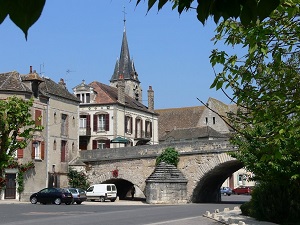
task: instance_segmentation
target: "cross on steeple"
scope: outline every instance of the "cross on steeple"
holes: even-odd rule
[[[124,5],[124,10],[122,11],[124,15],[124,20],[123,18],[124,24],[124,31],[125,29],[126,18],[126,14],[127,14],[125,10],[125,6]]]

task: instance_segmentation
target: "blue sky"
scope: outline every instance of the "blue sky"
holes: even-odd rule
[[[29,30],[28,40],[26,41],[21,30],[14,25],[8,18],[0,25],[0,40],[1,57],[0,72],[17,71],[22,74],[28,73],[30,65],[40,74],[48,77],[57,82],[62,78],[66,81],[69,90],[81,83],[83,79],[88,83],[96,80],[102,83],[109,84],[116,60],[120,53],[124,22],[123,8],[125,5],[126,17],[126,30],[131,58],[133,58],[143,89],[143,103],[147,106],[147,92],[149,85],[153,88],[155,95],[155,109],[184,107],[201,105],[197,98],[206,102],[209,97],[214,97],[229,104],[229,101],[222,92],[209,88],[214,78],[214,73],[209,61],[209,56],[214,46],[212,40],[216,26],[211,20],[204,26],[196,19],[196,12],[193,11],[180,15],[168,5],[157,13],[157,5],[147,14],[147,2],[141,1],[140,5],[135,7],[136,0],[85,0],[48,0],[40,18]]]

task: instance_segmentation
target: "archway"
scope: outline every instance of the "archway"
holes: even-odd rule
[[[232,174],[243,167],[243,165],[240,161],[236,160],[231,160],[218,165],[206,173],[201,179],[197,185],[193,192],[191,201],[194,203],[212,203],[219,202],[221,201],[220,188],[224,181]]]

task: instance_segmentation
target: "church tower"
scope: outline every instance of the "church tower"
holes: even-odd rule
[[[126,33],[125,22],[125,16],[124,18],[124,27],[122,43],[120,56],[115,65],[114,72],[110,80],[110,86],[115,87],[117,87],[119,77],[123,77],[123,78],[125,82],[125,93],[140,102],[142,102],[142,90],[139,79],[138,78],[138,73],[136,72],[134,64],[133,59],[130,59],[130,57],[127,39]]]

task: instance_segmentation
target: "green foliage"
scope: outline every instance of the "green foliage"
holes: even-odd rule
[[[28,30],[39,18],[41,14],[46,1],[47,0],[12,0],[14,1],[8,0],[0,0],[0,24],[4,21],[7,16],[24,32],[26,40],[28,34]]]
[[[268,221],[280,224],[295,224],[300,221],[300,196],[299,187],[295,187],[290,183],[278,183],[262,182],[256,187],[252,193],[252,197],[248,205],[248,211],[248,215],[257,219],[260,220]],[[247,207],[241,207],[243,215]]]
[[[157,165],[161,162],[165,162],[165,163],[173,165],[177,167],[177,165],[179,161],[179,154],[174,148],[168,147],[170,148],[167,148],[162,152],[160,156],[157,157],[156,161],[156,165]]]
[[[197,17],[199,21],[204,25],[209,16],[212,16],[216,24],[222,17],[225,21],[229,18],[233,18],[235,19],[239,18],[243,25],[255,24],[258,17],[261,20],[263,20],[269,16],[280,4],[280,0],[250,0],[246,1],[232,0],[227,1],[213,0],[198,0],[197,2],[193,0],[148,0],[148,11],[153,7],[156,2],[158,2],[158,10],[162,9],[168,1],[172,3],[172,9],[178,8],[177,9],[180,15],[184,11],[195,9],[197,13]],[[137,0],[136,6],[141,2],[141,0]],[[192,5],[195,4],[195,6]]]
[[[85,190],[89,187],[89,184],[86,176],[83,172],[79,172],[71,168],[70,168],[67,177],[68,175],[69,185],[72,187],[77,188],[81,188]]]
[[[300,28],[300,1],[282,1],[281,5],[264,21],[256,20],[256,26],[245,26],[237,21],[227,20],[218,26],[215,38],[216,43],[222,42],[235,48],[243,48],[242,54],[233,54],[220,50],[214,50],[210,57],[212,65],[218,68],[223,68],[216,75],[212,88],[223,89],[229,88],[233,91],[232,100],[237,106],[236,111],[228,114],[228,120],[236,132],[231,141],[240,150],[231,154],[243,163],[247,169],[255,174],[254,180],[277,186],[278,190],[262,192],[257,191],[257,199],[264,207],[269,205],[275,214],[261,208],[260,213],[253,214],[258,218],[277,222],[278,209],[274,205],[280,204],[281,208],[288,207],[288,213],[283,210],[282,214],[286,214],[293,219],[299,212],[292,211],[290,206],[293,205],[293,200],[289,195],[300,187],[300,87],[299,58],[300,42],[299,38]],[[279,191],[287,193],[283,198],[282,203],[276,200]],[[253,204],[257,207],[258,203],[254,200]],[[278,184],[288,184],[283,187]]]
[[[0,171],[7,166],[9,162],[13,157],[17,149],[22,149],[26,147],[28,143],[28,140],[30,140],[35,129],[35,122],[32,117],[30,110],[33,105],[33,99],[27,100],[14,96],[4,100],[0,100]],[[41,129],[41,127],[38,128]]]

